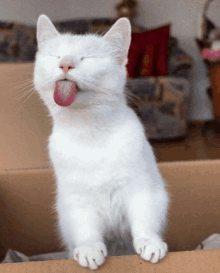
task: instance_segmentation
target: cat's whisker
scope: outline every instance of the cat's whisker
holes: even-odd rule
[[[18,109],[16,113],[18,114],[19,111],[24,105],[27,101],[34,93],[33,90],[27,97],[25,100]]]
[[[140,99],[140,97],[131,92],[127,87],[124,92],[125,96],[135,100],[135,99],[138,100]]]
[[[132,94],[126,93],[124,93],[126,98],[131,99],[135,101],[138,101],[139,99],[140,98]]]
[[[21,84],[28,82],[33,82],[33,79],[29,78],[30,79],[26,79],[21,81],[13,81],[9,83],[8,84],[8,85]]]
[[[16,99],[22,96],[23,96],[23,94],[30,92],[30,91],[32,88],[23,89],[25,88],[19,90],[15,90],[17,91],[12,93],[10,92],[8,93],[11,93],[10,96],[15,98]]]
[[[24,92],[25,90],[34,88],[34,86],[32,83],[30,84],[18,86],[14,87],[16,88],[11,89],[10,88],[8,92],[11,93],[11,94],[16,96],[16,95]]]
[[[15,86],[19,89],[22,88],[31,87],[29,86],[34,86],[33,82],[29,81],[31,82],[25,82],[21,84]]]
[[[28,83],[34,84],[32,83],[34,82],[29,79],[27,79],[23,81],[14,81],[14,79],[8,79],[7,84],[7,85],[10,89],[10,86],[16,86],[14,87],[26,85]]]
[[[89,80],[85,80],[84,78],[84,83],[88,89],[91,89],[98,93],[107,95],[108,97],[109,95],[109,91],[111,91],[107,89],[102,89],[103,91],[99,91],[99,88],[98,83],[96,86],[91,79],[91,81]],[[104,90],[106,91],[105,93]]]
[[[21,95],[17,96],[19,95],[16,96],[15,103],[20,103],[22,100],[24,98],[28,95],[33,92],[34,93],[32,90],[25,90],[27,91],[23,91]]]
[[[32,85],[33,86],[29,86],[21,88],[15,91],[17,92],[14,92],[14,96],[16,97],[19,96],[19,97],[26,93],[28,93],[35,90],[34,86]]]

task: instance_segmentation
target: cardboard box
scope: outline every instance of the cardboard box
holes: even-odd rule
[[[24,99],[17,103],[18,95],[22,87],[18,86],[18,82],[24,81],[32,77],[33,64],[0,64],[1,95],[0,106],[0,211],[0,257],[4,256],[8,248],[16,250],[28,255],[32,255],[62,250],[59,246],[54,223],[55,217],[53,210],[54,191],[55,187],[53,173],[48,164],[47,151],[47,138],[51,130],[51,121],[45,108],[35,93],[24,103]],[[109,257],[97,272],[135,272],[162,273],[220,272],[220,250],[195,250],[199,243],[213,233],[220,233],[220,160],[162,163],[158,166],[167,182],[169,192],[171,197],[170,218],[167,240],[169,247],[169,252],[166,257],[157,264],[151,264],[141,259],[138,255],[114,257]],[[87,272],[91,270],[80,267],[74,260],[63,260],[59,261],[29,262],[11,264],[0,264],[0,273],[25,272],[31,273],[62,272]]]

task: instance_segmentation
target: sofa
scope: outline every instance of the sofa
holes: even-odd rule
[[[158,69],[152,73],[146,73],[142,75],[138,74],[128,77],[126,89],[125,93],[128,105],[134,109],[144,126],[148,138],[154,140],[179,138],[187,135],[187,125],[186,118],[190,103],[191,93],[191,73],[193,65],[192,58],[181,49],[176,38],[171,36],[168,32],[169,37],[168,42],[167,62],[166,67],[162,74],[158,74]],[[20,63],[21,62],[33,62],[35,57],[36,49],[36,28],[34,27],[13,23],[0,22],[0,62]],[[83,34],[89,32],[93,32],[104,33],[116,20],[106,19],[81,19],[62,22],[53,22],[59,31],[72,32],[79,34]],[[156,57],[149,56],[154,63]]]

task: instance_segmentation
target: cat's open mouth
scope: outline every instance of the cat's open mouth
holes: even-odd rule
[[[61,82],[68,82],[73,83],[74,82],[76,85],[77,91],[79,91],[79,87],[76,82],[72,81],[66,78],[58,81]]]
[[[70,106],[74,101],[75,100],[77,91],[79,90],[77,85],[76,82],[71,81],[67,79],[65,79],[56,82],[54,90],[54,96],[53,96],[55,103],[59,105],[60,106]]]

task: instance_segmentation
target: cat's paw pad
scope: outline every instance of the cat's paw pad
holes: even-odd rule
[[[88,267],[92,270],[94,270],[96,269],[103,264],[107,255],[107,251],[106,247],[103,243],[99,242],[91,246],[79,246],[75,248],[74,253],[74,260],[78,261],[79,264],[83,267]]]
[[[144,239],[139,239],[134,242],[134,246],[137,253],[140,254],[140,257],[145,260],[149,261],[152,263],[157,263],[160,259],[164,258],[168,250],[167,244],[161,240],[157,239],[148,239],[150,240]]]

